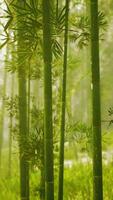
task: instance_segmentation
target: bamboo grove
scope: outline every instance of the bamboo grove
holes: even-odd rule
[[[113,99],[111,94],[112,88],[112,41],[113,32],[112,27],[113,18],[112,9],[113,4],[111,0],[107,2],[103,0],[16,0],[0,0],[0,60],[1,64],[0,71],[0,142],[0,199],[15,200],[80,200],[112,200],[113,196],[111,178],[113,171],[111,154],[113,141],[112,132]],[[108,155],[108,160],[104,163],[104,155]],[[105,113],[108,108],[108,115]]]

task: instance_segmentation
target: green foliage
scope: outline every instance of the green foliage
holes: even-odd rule
[[[31,113],[31,120],[32,118],[30,132],[28,139],[24,138],[23,139],[22,143],[19,144],[23,150],[23,152],[26,156],[27,160],[33,164],[31,165],[37,165],[40,169],[43,161],[43,137],[44,133],[43,118],[43,111],[36,108],[36,106],[33,106],[32,110],[30,111]],[[18,128],[18,96],[16,96],[12,98],[8,97],[4,98],[6,99],[6,108],[9,115],[10,116],[12,116],[16,121],[14,125],[13,123],[12,131],[13,136],[19,143],[20,139],[20,136]]]
[[[30,162],[32,166],[38,166],[41,170],[41,168],[43,164],[44,148],[43,150],[44,128],[43,119],[44,117],[43,110],[38,109],[35,105],[34,102],[34,97],[31,97],[32,102],[33,106],[31,110],[30,111],[31,118],[30,133],[28,139],[24,138],[23,137],[23,142],[21,143],[20,144],[23,150],[24,155],[25,154],[28,161],[29,162]],[[17,95],[14,97],[10,97],[6,96],[5,99],[5,105],[9,116],[12,116],[15,122],[14,124],[13,122],[12,133],[13,139],[18,142],[20,141],[19,129],[18,120],[19,115],[18,110],[18,97]],[[58,113],[56,113],[56,109],[60,107],[59,106],[58,101],[54,108],[54,131],[54,148],[55,158],[56,158],[58,150],[58,144],[59,138],[58,140],[59,134],[58,130],[59,122],[59,110],[57,111]]]
[[[25,1],[24,4],[24,8],[20,6],[19,6],[13,1],[9,4],[7,4],[7,10],[3,11],[6,12],[7,16],[9,19],[7,23],[4,28],[5,33],[6,31],[7,38],[3,46],[7,43],[11,37],[13,41],[17,41],[18,36],[16,30],[17,32],[17,22],[16,18],[17,16],[19,20],[18,23],[21,24],[21,29],[23,37],[23,41],[25,45],[24,52],[22,49],[22,52],[17,52],[23,54],[23,59],[19,62],[22,62],[24,58],[25,59],[30,59],[36,51],[39,55],[42,54],[42,14],[41,5],[34,0],[32,1]],[[88,16],[84,17],[83,15],[77,16],[73,16],[70,11],[70,21],[69,36],[71,41],[75,43],[80,47],[78,48],[82,48],[85,46],[87,46],[90,40],[90,21]],[[62,34],[64,30],[65,18],[65,5],[63,8],[58,9],[58,13],[54,12],[54,10],[51,10],[51,23],[53,28],[52,31],[52,48],[53,54],[56,58],[62,55],[63,50],[61,42],[62,40]],[[100,34],[101,40],[103,37],[103,32],[106,28],[107,23],[105,14],[101,11],[99,11],[98,16],[99,20],[99,24],[101,32]],[[9,28],[14,32],[13,37],[11,36],[10,35],[7,30]]]
[[[75,17],[72,19],[71,17],[71,21],[70,24],[71,22],[72,31],[70,33],[70,39],[72,42],[76,42],[79,47],[81,48],[87,45],[90,39],[90,29],[89,31],[90,26],[89,19],[88,17],[81,16],[79,17]]]
[[[108,111],[109,116],[112,117],[113,115],[113,108],[111,106]],[[109,124],[109,126],[113,123],[113,119],[109,119],[111,120],[108,120]]]
[[[91,165],[87,165],[79,164],[76,163],[72,168],[65,168],[64,178],[65,182],[64,187],[64,200],[84,200],[84,199],[88,200],[92,200],[92,169]],[[13,165],[13,171],[15,175],[11,179],[4,177],[3,178],[4,170],[0,181],[0,198],[2,198],[2,200],[12,200],[18,199],[19,200],[19,178],[17,170],[18,170],[17,161],[17,155],[14,154],[13,157],[14,160]],[[103,165],[104,179],[104,199],[107,200],[112,200],[113,194],[113,187],[112,189],[113,182],[111,178],[113,173],[112,163],[107,165]],[[39,196],[39,189],[40,181],[39,183],[40,177],[40,173],[38,168],[34,167],[34,169],[32,168],[30,177],[31,179],[30,183],[31,193],[31,199],[35,200],[40,199]],[[4,152],[4,166],[7,167],[7,165],[5,162],[6,157],[5,153],[7,152]],[[55,185],[55,196],[57,199],[57,195],[56,193],[57,189],[57,185],[56,183]],[[57,183],[57,176],[55,176],[55,182]]]
[[[79,48],[83,48],[83,47],[88,45],[90,41],[91,36],[90,35],[90,20],[88,16],[84,17],[85,16],[74,16],[74,17],[72,16],[70,20],[70,40],[76,44]],[[100,11],[98,13],[98,18],[100,30],[100,38],[102,41],[103,35],[103,31],[105,32],[107,24],[106,18],[106,14],[105,16],[104,12]]]
[[[32,118],[30,132],[29,137],[27,141],[27,145],[25,149],[24,147],[24,151],[29,161],[31,161],[32,165],[36,165],[37,166],[41,169],[43,167],[44,157],[44,133],[43,116],[43,111],[41,110],[39,110],[35,107],[37,106],[34,106],[31,111],[31,120]]]
[[[23,55],[22,61],[21,59],[20,63],[23,62],[23,59],[28,59],[28,60],[32,57],[35,52],[39,54],[41,53],[42,55],[42,14],[41,5],[39,4],[34,0],[32,1],[25,1],[24,4],[24,9],[23,7],[16,4],[16,1],[13,1],[9,4],[7,4],[7,10],[4,10],[4,12],[8,13],[9,20],[4,28],[4,32],[5,31],[9,28],[14,32],[13,36],[8,37],[10,34],[9,35],[7,31],[6,33],[7,35],[7,39],[3,45],[1,47],[5,45],[9,39],[10,39],[15,42],[16,42],[18,38],[17,27],[18,27],[17,24],[20,24],[20,29],[23,37],[22,38],[22,43],[23,41],[25,47],[23,51],[22,49],[22,52],[17,52],[20,53]],[[59,10],[59,14],[56,19],[56,16],[55,18],[52,10],[51,14],[52,13],[51,21],[53,28],[53,32],[52,47],[53,53],[55,57],[60,56],[61,56],[63,50],[59,42],[58,43],[58,38],[62,32],[63,31],[64,21],[65,15],[64,14],[65,8],[63,8],[60,12]],[[17,19],[18,17],[18,21],[17,23]]]
[[[5,102],[6,109],[8,113],[8,115],[13,117],[18,118],[18,96],[16,95],[15,97],[11,97],[7,96],[5,97],[5,101],[6,103]]]
[[[84,151],[88,151],[88,153],[91,149],[92,141],[92,127],[88,127],[87,124],[85,124],[80,122],[77,122],[73,123],[67,124],[66,131],[66,140],[70,142],[71,143],[77,143],[81,145],[81,150]],[[85,143],[85,147],[84,145]]]
[[[65,179],[64,190],[64,199],[67,200],[75,200],[73,199],[81,200],[88,199],[86,200],[91,200],[92,198],[92,174],[90,166],[83,167],[85,166],[81,165],[82,164],[78,165],[80,164],[76,165],[69,170],[65,169],[65,174],[64,181]],[[87,176],[83,176],[86,174],[87,174]]]
[[[5,65],[6,70],[11,73],[18,72],[18,55],[20,56],[19,65],[25,64],[25,75],[26,79],[30,79],[31,92],[32,93],[34,79],[42,88],[36,91],[39,100],[33,98],[31,93],[30,99],[30,126],[29,137],[28,139],[24,138],[20,145],[23,150],[23,154],[27,159],[31,167],[30,179],[31,199],[35,200],[39,199],[40,185],[40,172],[43,166],[44,152],[44,145],[43,141],[44,131],[44,123],[43,125],[44,111],[40,107],[40,102],[42,103],[43,94],[39,92],[43,87],[43,68],[42,47],[43,45],[42,30],[43,25],[42,20],[42,10],[41,1],[33,0],[24,1],[24,8],[16,4],[16,0],[11,1],[5,1],[6,7],[3,12],[3,17],[0,13],[0,27],[2,28],[0,31],[0,50],[8,43],[9,53],[9,57]],[[65,151],[66,152],[65,159],[72,159],[81,153],[92,154],[92,127],[80,121],[77,121],[76,115],[79,118],[84,110],[81,105],[81,101],[87,98],[87,102],[83,102],[85,108],[89,103],[89,84],[88,79],[90,79],[88,57],[87,52],[83,52],[82,48],[88,46],[90,39],[90,21],[88,16],[84,16],[85,7],[83,4],[83,10],[78,14],[74,11],[70,9],[69,36],[70,41],[69,45],[68,70],[68,77],[67,82],[68,86],[67,95],[67,104],[66,117],[67,121],[66,132],[65,145],[67,144]],[[50,21],[52,28],[52,42],[51,44],[53,57],[52,76],[53,96],[52,101],[54,144],[53,143],[54,152],[55,186],[55,200],[56,198],[57,184],[59,141],[60,132],[61,112],[61,94],[62,58],[64,51],[63,45],[65,26],[65,6],[59,7],[56,14],[56,8],[51,10],[51,17]],[[110,19],[108,16],[108,4],[112,5],[111,1],[107,4],[103,1],[100,9],[105,7],[107,11],[107,17],[104,11],[99,11],[98,15],[100,30],[100,40],[105,42],[101,42],[102,48],[101,54],[102,60],[101,77],[104,84],[102,82],[102,97],[106,98],[106,102],[103,100],[102,108],[108,106],[108,102],[112,100],[112,96],[108,93],[112,87],[112,54],[113,50],[112,46],[112,13]],[[72,168],[65,169],[64,200],[92,200],[92,170],[90,165],[77,164],[77,160],[73,162],[76,163]],[[13,127],[9,127],[11,131],[13,143],[13,155],[17,155],[13,158],[13,162],[18,163],[17,157],[19,156],[17,152],[20,139],[18,120],[19,116],[18,109],[18,95],[13,97],[5,96],[5,104],[8,116],[13,118]],[[13,171],[11,180],[4,178],[0,178],[0,199],[6,200],[12,200],[19,199],[19,181],[18,166],[13,163],[12,167]],[[112,163],[107,166],[104,166],[104,200],[112,200],[113,198],[112,182],[111,177],[113,173]],[[107,151],[108,147],[112,149],[113,138],[112,133],[103,135],[103,150]],[[20,30],[23,36],[21,40],[22,47],[19,51],[17,50],[18,32]],[[108,109],[110,120],[107,120],[110,126],[113,122],[112,116],[113,114],[113,109],[112,107]],[[8,147],[7,134],[7,128],[5,131],[5,147]],[[72,5],[81,4],[81,1],[73,2],[72,0]],[[3,165],[5,168],[9,165],[3,161]],[[88,72],[84,71],[84,66],[88,68]],[[91,120],[91,108],[88,116]],[[4,176],[6,169],[1,169]],[[84,96],[84,92],[88,92],[88,96]],[[2,85],[0,85],[2,98]],[[33,103],[37,101],[38,107]],[[109,28],[106,18],[109,20]],[[8,154],[3,156],[5,160]],[[111,73],[111,81],[108,81],[110,76]],[[104,88],[107,83],[108,89]],[[108,33],[105,35],[106,28]],[[73,115],[73,121],[70,120]],[[103,112],[101,116],[105,116]],[[108,78],[105,77],[108,73]],[[105,40],[104,34],[107,39]]]

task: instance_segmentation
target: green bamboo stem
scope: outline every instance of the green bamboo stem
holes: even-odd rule
[[[29,200],[29,164],[26,157],[24,148],[25,148],[26,141],[28,136],[28,128],[27,109],[27,100],[26,81],[26,61],[24,60],[23,59],[22,51],[25,45],[23,40],[22,33],[21,23],[23,23],[18,20],[18,16],[17,18],[18,28],[18,42],[17,46],[18,54],[18,79],[19,103],[19,142],[20,160],[20,194],[21,200]],[[19,6],[22,6],[24,9],[24,2],[25,1],[21,0],[17,2],[18,7]]]
[[[66,85],[67,69],[67,58],[68,42],[68,23],[69,7],[69,0],[66,0],[66,7],[65,24],[64,41],[64,56],[63,69],[63,73],[62,90],[62,104],[61,121],[61,128],[60,145],[59,162],[59,177],[58,194],[58,200],[63,200],[63,185],[64,169],[64,149],[65,133],[65,120],[66,104]]]
[[[42,165],[40,171],[41,172],[40,185],[40,200],[45,200],[45,179],[44,166],[44,152],[41,159]]]
[[[92,78],[92,82],[93,88],[92,93],[93,105],[93,199],[96,200],[103,200],[103,192],[102,173],[102,153],[101,134],[101,111],[100,92],[100,72],[99,53],[99,33],[98,14],[98,0],[92,0],[90,1],[91,11],[91,60]]]
[[[51,19],[50,21],[51,15],[51,1],[49,0],[43,0],[43,47],[44,65],[44,145],[45,163],[44,162],[45,170],[45,200],[54,200],[54,181],[53,162],[53,140],[52,121],[52,74],[51,70],[52,66],[52,61],[51,36]]]

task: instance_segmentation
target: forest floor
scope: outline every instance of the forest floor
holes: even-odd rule
[[[84,155],[80,155],[79,158],[78,162],[76,162],[72,160],[65,160],[64,182],[64,200],[92,200],[92,165],[90,161],[90,159],[86,154]],[[11,176],[9,179],[8,175],[8,171],[7,156],[8,155],[4,156],[1,172],[2,171],[0,182],[0,199],[5,200],[20,200],[19,195],[19,163],[17,159],[17,155],[13,154],[11,174]],[[104,159],[103,166],[104,194],[104,200],[112,200],[113,198],[113,179],[111,178],[113,174],[113,151],[108,151],[110,152],[105,151],[107,152],[103,152],[103,157]],[[30,181],[30,192],[31,200],[38,200],[39,198],[39,194],[38,190],[40,182],[40,175],[39,171],[37,167],[33,167],[35,168],[31,170]],[[58,176],[57,178],[58,172],[57,167],[55,167],[55,200],[57,199],[57,190]],[[5,150],[3,154],[6,154]]]

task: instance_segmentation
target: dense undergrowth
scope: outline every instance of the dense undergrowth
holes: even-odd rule
[[[79,163],[74,161],[74,165],[70,167],[65,167],[64,176],[64,200],[91,200],[93,199],[92,195],[92,165],[87,163]],[[12,171],[11,177],[8,177],[7,170],[8,169],[6,155],[5,157],[6,152],[4,150],[4,160],[2,168],[2,173],[0,181],[0,199],[5,200],[20,200],[19,193],[19,172],[18,174],[19,168],[19,164],[16,158],[18,156],[15,154],[13,154]],[[113,198],[113,186],[112,188],[113,182],[112,176],[113,172],[113,163],[110,163],[106,165],[104,163],[103,167],[103,171],[104,177],[103,175],[104,183],[104,200],[112,200]],[[30,181],[30,199],[33,200],[39,200],[39,198],[40,175],[39,171],[37,167],[36,167],[29,169],[31,170]],[[58,172],[56,167],[55,174],[55,199],[57,199],[57,185],[58,181],[57,172]]]

